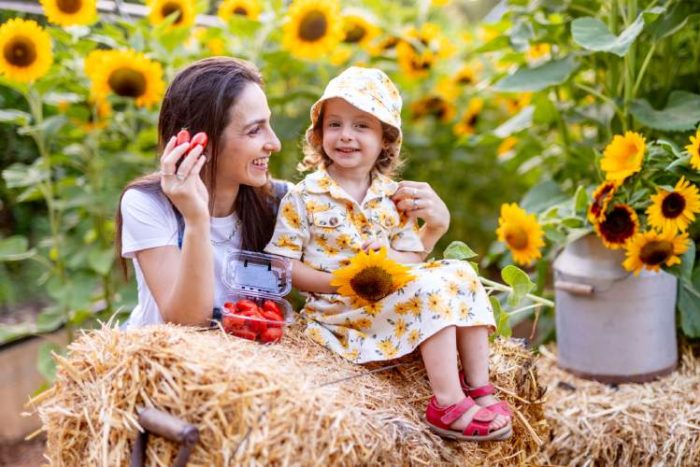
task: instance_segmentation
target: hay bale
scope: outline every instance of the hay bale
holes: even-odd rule
[[[556,367],[556,354],[542,348],[542,357],[537,360],[538,374],[542,383],[548,385],[545,412],[552,430],[551,440],[543,446],[542,456],[538,459],[542,464],[571,465],[654,465],[700,466],[700,362],[698,358],[700,348],[693,349],[685,344],[681,350],[681,364],[679,370],[655,382],[639,384],[608,385],[576,377]]]
[[[425,372],[417,354],[400,360],[398,367],[384,368],[397,362],[356,366],[307,340],[298,329],[290,329],[280,345],[263,346],[213,331],[200,331],[166,324],[125,333],[105,327],[82,336],[70,346],[67,358],[59,358],[56,385],[34,401],[48,436],[46,455],[53,465],[126,465],[137,433],[136,409],[141,406],[156,407],[199,427],[201,438],[190,459],[190,465],[217,465],[266,463],[307,465],[408,464],[509,464],[531,460],[548,433],[532,355],[514,341],[497,341],[492,347],[491,371],[493,380],[516,410],[513,439],[506,442],[483,444],[445,441],[431,433],[421,420],[430,394]],[[149,465],[171,465],[179,446],[158,437],[150,437],[146,454]]]

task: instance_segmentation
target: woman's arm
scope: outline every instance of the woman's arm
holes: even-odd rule
[[[429,184],[423,182],[401,181],[398,189],[392,198],[398,209],[413,219],[421,219],[425,222],[418,233],[425,249],[421,259],[427,258],[441,237],[448,231],[450,222],[450,214],[446,205]]]
[[[299,260],[292,260],[292,282],[294,287],[304,292],[329,293],[335,293],[337,289],[329,284],[333,276],[329,273],[317,270],[305,264]]]

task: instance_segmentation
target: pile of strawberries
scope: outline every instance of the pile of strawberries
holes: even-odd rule
[[[224,304],[225,311],[223,315],[222,322],[223,327],[226,332],[235,336],[251,340],[258,340],[264,343],[278,342],[281,338],[283,333],[284,316],[278,305],[274,302],[270,300],[265,300],[260,308],[254,301],[247,299],[241,299],[234,303],[229,301]]]

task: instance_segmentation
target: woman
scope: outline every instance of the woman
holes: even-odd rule
[[[213,307],[220,307],[226,290],[222,280],[225,252],[233,247],[260,252],[272,236],[278,202],[286,188],[284,184],[271,182],[268,172],[268,162],[271,154],[280,150],[280,142],[270,125],[270,110],[262,86],[262,78],[254,65],[239,59],[216,57],[198,61],[178,73],[167,90],[161,108],[158,127],[159,145],[162,149],[159,171],[131,182],[123,191],[117,216],[117,251],[126,274],[126,258],[131,258],[136,272],[139,302],[130,317],[128,328],[165,322],[189,325],[205,325],[211,320]],[[419,234],[428,254],[449,226],[449,210],[428,184],[403,181],[394,196],[397,207],[411,217],[426,221]],[[188,128],[192,134],[203,131],[210,137],[206,149],[197,146],[178,164],[189,148],[189,144],[176,145],[174,135],[182,128]]]

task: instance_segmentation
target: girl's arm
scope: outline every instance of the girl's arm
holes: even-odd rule
[[[292,260],[292,280],[293,286],[303,292],[332,293],[336,293],[336,287],[329,285],[333,276],[329,273],[317,270],[305,264],[299,260]]]
[[[408,264],[415,263],[419,263],[423,261],[427,253],[421,252],[407,252],[394,250],[390,247],[388,250],[387,256],[392,259],[400,263]]]

